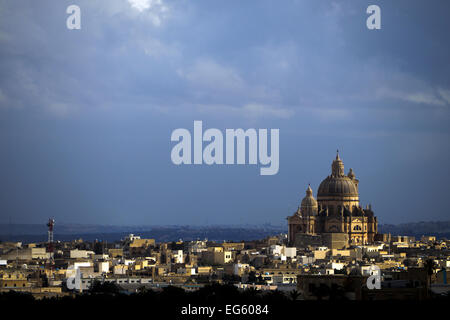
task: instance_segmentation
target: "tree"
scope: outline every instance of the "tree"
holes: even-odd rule
[[[147,287],[143,286],[139,286],[141,287],[137,288],[136,293],[139,294],[143,295],[147,294],[147,293],[152,290],[149,290]]]
[[[428,281],[427,286],[430,287],[431,285],[431,276],[433,275],[436,264],[434,260],[432,259],[426,259],[424,263],[424,268],[426,272],[428,277]]]
[[[300,295],[300,292],[294,289],[295,290],[290,291],[289,295],[290,297],[293,301],[297,300]]]
[[[120,293],[120,287],[114,283],[112,282],[106,282],[94,281],[89,291],[92,293],[99,294],[110,294],[114,295]]]
[[[256,281],[256,272],[252,270],[252,271],[249,272],[248,277],[248,281],[246,282],[251,283],[255,283]]]
[[[323,284],[318,285],[320,286],[314,288],[312,292],[312,294],[318,299],[316,300],[321,300],[325,297],[329,296],[330,294],[330,289],[327,285]]]
[[[330,300],[344,300],[348,299],[345,297],[345,291],[344,287],[339,285],[333,284],[331,287],[329,294],[330,298]]]

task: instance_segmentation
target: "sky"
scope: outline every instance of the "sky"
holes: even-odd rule
[[[14,1],[0,0],[0,223],[45,223],[50,216],[58,223],[137,225],[287,224],[286,217],[296,212],[309,182],[315,195],[320,182],[330,174],[332,161],[339,150],[346,172],[352,167],[358,179],[361,205],[371,204],[379,223],[400,223],[449,219],[450,201],[450,82],[449,1],[378,1],[308,1],[126,0]],[[170,155],[174,144],[170,139],[173,130],[184,127],[192,132],[194,120],[201,120],[205,129],[248,128],[278,128],[280,133],[280,167],[277,175],[261,176],[257,165],[173,165]],[[370,30],[366,27],[367,7],[374,4],[381,8],[381,30]],[[81,9],[81,30],[68,30],[66,8],[74,3]]]

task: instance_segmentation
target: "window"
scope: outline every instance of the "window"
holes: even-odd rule
[[[357,225],[355,226],[354,226],[353,230],[356,231],[361,231],[361,229],[362,231],[361,226]]]

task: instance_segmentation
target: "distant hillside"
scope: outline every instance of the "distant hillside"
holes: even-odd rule
[[[379,225],[379,233],[390,233],[393,235],[407,235],[411,236],[420,237],[423,235],[431,235],[435,236],[439,238],[445,238],[450,239],[450,221],[436,221],[426,222],[422,221],[422,222],[407,223],[401,224],[396,225],[388,224]]]
[[[81,238],[85,240],[92,241],[96,239],[106,241],[116,241],[122,239],[129,234],[133,233],[145,238],[153,238],[160,242],[176,241],[180,239],[187,241],[199,239],[205,239],[217,241],[221,241],[226,240],[230,241],[251,240],[259,239],[287,232],[287,227],[269,225],[255,226],[250,225],[236,226],[103,226],[89,225],[85,226],[81,225],[60,225],[55,228],[55,232],[54,239],[64,241],[72,240]],[[45,242],[47,238],[47,230],[45,226],[39,225],[0,225],[0,241]]]
[[[268,224],[262,225],[231,225],[199,226],[118,226],[96,225],[61,224],[55,226],[55,240],[65,241],[77,239],[81,238],[88,241],[92,241],[96,239],[110,242],[117,241],[132,233],[139,235],[145,238],[153,238],[160,242],[176,241],[180,239],[187,241],[199,239],[205,239],[217,241],[221,241],[226,240],[230,241],[251,240],[260,239],[282,233],[287,233],[287,226],[277,226]],[[434,222],[421,222],[400,224],[396,225],[388,224],[383,224],[379,226],[379,233],[389,233],[393,235],[407,235],[419,238],[423,235],[434,235],[440,238],[445,238],[450,239],[450,221],[438,221]],[[47,238],[47,229],[45,224],[0,224],[0,241],[44,242]]]

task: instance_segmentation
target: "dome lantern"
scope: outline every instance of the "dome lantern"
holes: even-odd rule
[[[330,212],[334,212],[335,214],[339,214],[336,206],[340,205],[350,208],[356,205],[359,205],[358,181],[354,176],[353,170],[350,171],[348,176],[344,174],[344,165],[338,153],[332,163],[332,174],[323,180],[319,186],[317,194],[317,200],[320,205],[325,206],[330,206]],[[332,210],[335,206],[337,210]]]
[[[310,186],[310,184],[308,184],[308,187],[306,191],[306,195],[308,196],[312,196],[313,192]]]
[[[332,165],[332,176],[335,177],[341,177],[345,175],[344,170],[344,166],[343,162],[340,158],[339,156],[339,152],[337,149],[337,153],[336,158],[333,162]]]

